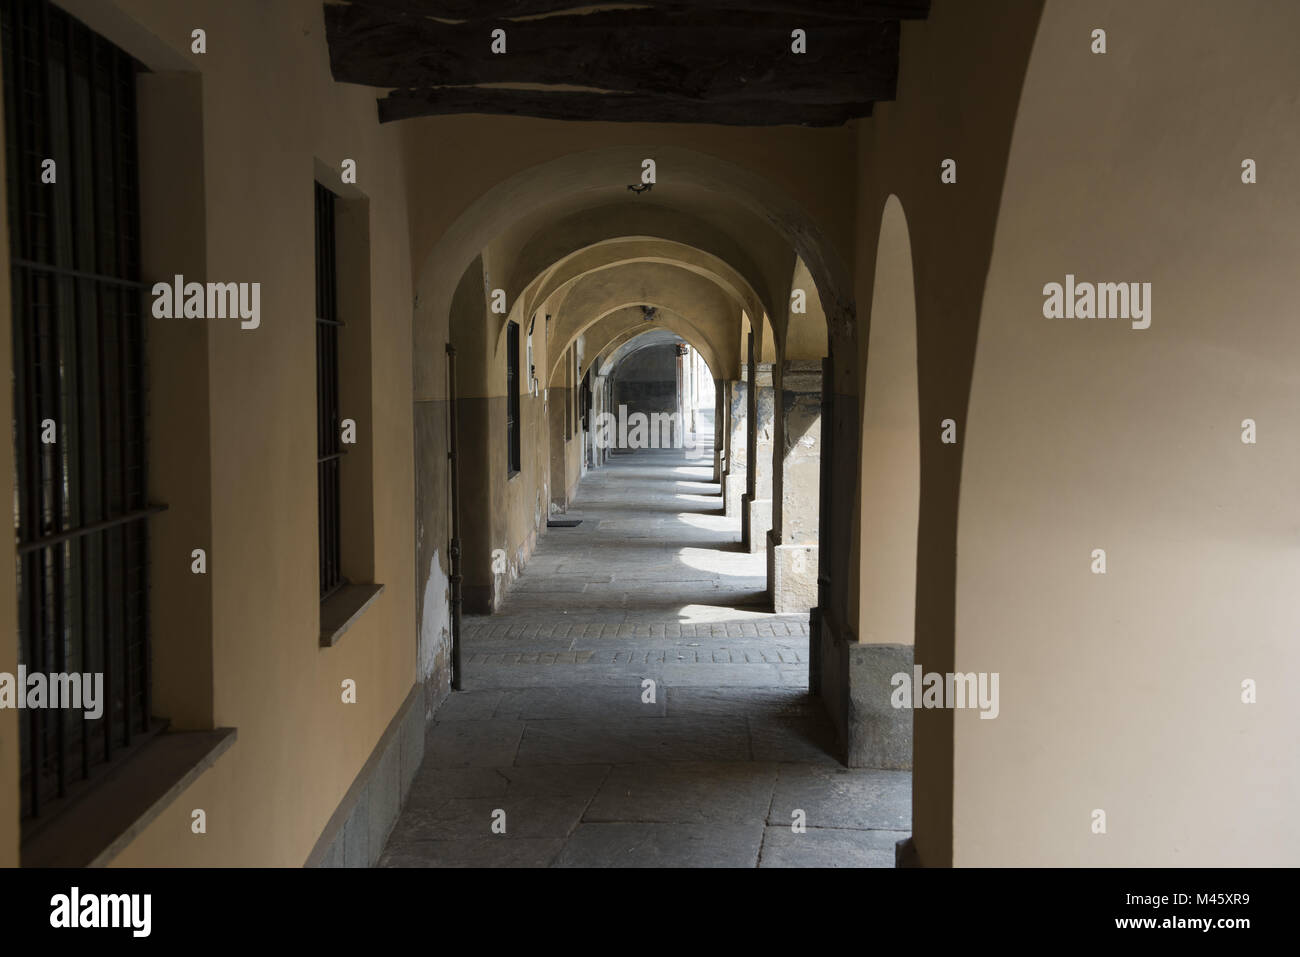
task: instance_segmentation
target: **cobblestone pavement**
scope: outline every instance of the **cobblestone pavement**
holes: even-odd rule
[[[585,478],[569,518],[582,518],[581,526],[547,529],[499,615],[464,620],[464,686],[441,706],[427,734],[425,760],[380,862],[380,866],[579,866],[894,866],[894,844],[910,832],[910,773],[845,769],[834,756],[834,736],[819,703],[808,695],[808,617],[763,612],[766,555],[741,552],[738,520],[724,517],[720,492],[706,460],[678,452],[643,452],[619,457]]]

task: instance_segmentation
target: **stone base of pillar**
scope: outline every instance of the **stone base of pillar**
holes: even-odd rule
[[[849,679],[847,761],[849,767],[860,767],[908,770],[912,769],[913,711],[907,708],[894,708],[890,702],[894,689],[892,676],[899,673],[910,674],[913,666],[914,645],[855,644],[848,647],[848,675]]]
[[[713,464],[712,481],[719,482],[722,480],[723,454],[721,450],[715,450],[713,457]]]
[[[742,528],[742,541],[744,549],[751,554],[759,553],[766,548],[767,534],[772,526],[772,499],[750,499],[746,497]]]
[[[724,475],[723,482],[724,506],[725,515],[729,518],[737,518],[741,516],[746,486],[746,478],[743,473],[737,474]]]
[[[819,642],[820,696],[837,734],[842,759],[850,767],[911,770],[913,754],[913,713],[911,709],[894,709],[890,701],[894,688],[891,678],[899,672],[911,674],[914,658],[914,645],[860,644],[853,640],[843,640],[828,621],[818,614],[819,628],[812,640]]]
[[[818,546],[814,544],[779,544],[774,538],[774,532],[768,532],[768,585],[774,613],[779,614],[797,614],[806,613],[818,603]]]

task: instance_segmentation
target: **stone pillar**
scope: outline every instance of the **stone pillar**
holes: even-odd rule
[[[772,523],[772,463],[774,431],[774,395],[771,363],[755,363],[750,408],[752,419],[748,429],[750,469],[747,476],[748,486],[742,518],[742,546],[751,553],[756,553],[766,548],[767,535]]]
[[[727,517],[738,518],[742,511],[742,503],[747,487],[747,392],[746,381],[727,381],[724,386],[728,408],[727,419],[729,429],[725,459],[726,472],[723,478],[724,508]]]
[[[725,400],[726,396],[722,383],[715,381],[715,407],[713,419],[714,426],[713,433],[713,468],[712,481],[722,484],[724,480],[725,468],[725,447],[724,436],[728,427],[728,423],[726,415],[727,407]],[[720,488],[720,494],[725,496],[725,490]]]
[[[846,759],[847,766],[907,770],[912,769],[913,731],[913,713],[911,709],[893,708],[891,700],[894,691],[893,674],[912,674],[915,661],[914,646],[901,644],[867,644],[851,642],[844,647],[847,654],[843,665],[848,686]]]
[[[591,407],[588,414],[588,429],[584,439],[585,443],[582,464],[584,473],[587,468],[587,457],[590,456],[592,468],[604,466],[610,450],[595,444],[599,429],[600,416],[608,412],[607,390],[607,378],[602,375],[596,375],[593,368],[590,382],[591,398]]]
[[[860,584],[845,573],[851,564],[851,521],[858,489],[856,479],[860,469],[860,401],[856,393],[844,389],[844,375],[836,372],[834,355],[857,356],[848,331],[855,320],[851,308],[827,316],[832,335],[823,399],[822,436],[829,468],[823,476],[819,566],[826,570],[810,646],[810,682],[827,708],[847,766],[904,769],[912,768],[914,711],[892,708],[893,674],[911,672],[916,659],[912,645],[859,643],[855,623],[850,621],[848,594]]]
[[[552,386],[547,392],[547,412],[548,416],[550,472],[549,477],[550,496],[549,509],[550,513],[564,513],[568,508],[568,463],[567,417],[571,411],[570,405],[572,396],[571,390],[564,386]]]
[[[782,365],[780,377],[776,435],[779,444],[774,462],[774,500],[772,510],[773,527],[767,535],[768,583],[774,611],[779,614],[805,612],[817,605],[821,435],[822,371],[820,360],[789,360]]]

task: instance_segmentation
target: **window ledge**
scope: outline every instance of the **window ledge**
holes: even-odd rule
[[[211,731],[162,733],[110,772],[99,785],[62,812],[21,847],[21,864],[26,867],[94,867],[107,865],[172,804],[205,771],[212,766],[237,738],[235,728],[221,728]]]
[[[349,584],[339,589],[321,604],[320,643],[321,647],[331,647],[337,644],[343,635],[384,590],[384,584]]]

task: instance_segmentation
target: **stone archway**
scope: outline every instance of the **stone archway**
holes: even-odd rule
[[[849,648],[848,755],[850,765],[909,769],[912,765],[912,712],[891,707],[891,677],[898,673],[911,674],[914,659],[917,553],[921,468],[915,282],[907,220],[900,200],[891,194],[881,216],[864,376],[861,465],[856,528],[859,539],[856,602],[857,644]]]
[[[523,324],[535,319],[522,313],[569,296],[625,266],[591,247],[646,238],[653,244],[637,251],[646,268],[675,268],[718,291],[720,299],[734,303],[735,326],[741,326],[742,306],[763,317],[788,297],[791,263],[805,260],[825,306],[828,335],[846,353],[854,349],[852,282],[846,263],[850,230],[842,208],[830,203],[824,223],[811,216],[804,203],[827,204],[803,185],[800,200],[745,166],[679,147],[618,146],[573,153],[519,171],[488,188],[440,235],[417,274],[413,337],[416,449],[418,638],[421,664],[436,662],[446,639],[439,632],[440,617],[429,610],[444,579],[434,557],[449,521],[433,477],[445,442],[443,343],[450,339],[467,343],[457,360],[470,372],[462,379],[462,403],[490,409],[498,399],[490,370],[504,321],[493,327],[488,302],[498,289],[520,291],[509,307],[513,319]],[[651,203],[628,199],[625,180],[649,149],[659,161],[661,184]],[[764,352],[779,350],[784,322],[765,328]],[[531,492],[512,491],[504,500],[507,508],[527,513]],[[729,365],[726,346],[710,335],[713,352],[718,373]],[[606,305],[578,328],[633,302],[605,299]],[[621,205],[637,219],[633,232],[609,211]],[[488,514],[498,493],[476,483]],[[476,433],[492,435],[492,416],[485,411]],[[850,389],[857,370],[842,365],[839,374]],[[454,332],[457,322],[480,326],[464,335]],[[547,363],[554,368],[564,345],[558,342]],[[492,530],[483,547],[494,552],[499,545]],[[839,403],[840,413],[853,417],[854,403]],[[846,581],[838,586],[842,602],[850,590]],[[720,407],[728,391],[725,381],[718,390]]]

